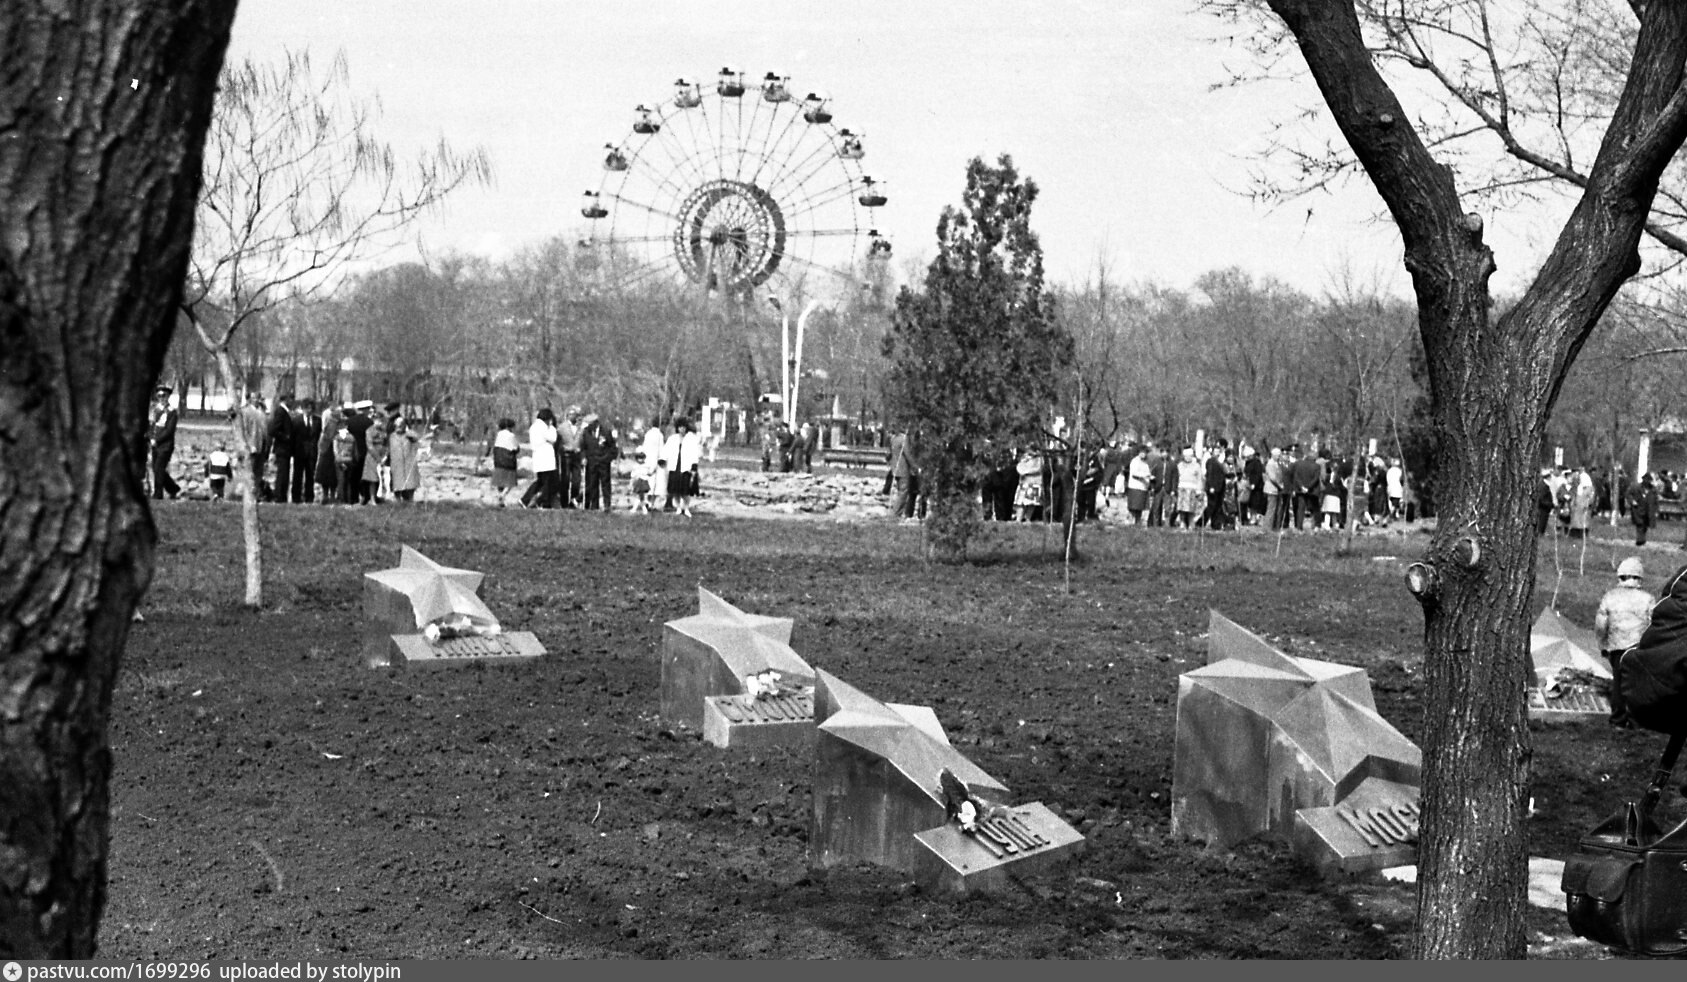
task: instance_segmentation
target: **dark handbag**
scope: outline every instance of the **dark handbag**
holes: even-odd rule
[[[1579,841],[1579,852],[1566,862],[1561,883],[1566,899],[1568,923],[1576,935],[1634,955],[1647,956],[1687,956],[1687,821],[1664,835],[1651,816],[1670,777],[1687,733],[1672,734],[1650,786],[1639,802],[1630,802]]]

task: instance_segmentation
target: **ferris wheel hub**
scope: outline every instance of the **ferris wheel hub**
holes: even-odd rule
[[[735,293],[763,284],[777,272],[785,254],[787,233],[785,216],[776,199],[758,184],[734,179],[717,179],[706,182],[687,196],[681,205],[673,242],[675,257],[686,276],[695,282]]]

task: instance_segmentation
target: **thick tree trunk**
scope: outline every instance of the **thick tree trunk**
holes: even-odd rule
[[[1486,328],[1485,305],[1472,304],[1424,329],[1444,354],[1455,338],[1468,345],[1457,371],[1444,373],[1458,382],[1436,392],[1436,420],[1439,433],[1437,529],[1424,558],[1439,578],[1420,598],[1425,616],[1425,752],[1422,795],[1425,818],[1419,845],[1418,934],[1413,954],[1422,958],[1459,958],[1482,954],[1519,958],[1526,954],[1527,857],[1522,826],[1531,752],[1525,705],[1528,627],[1536,564],[1531,495],[1545,421],[1550,358],[1541,358],[1541,346]],[[1473,287],[1469,295],[1486,297],[1485,287]]]
[[[1687,94],[1681,86],[1687,53],[1687,3],[1635,4],[1640,23],[1631,67],[1579,202],[1523,299],[1498,324],[1490,321],[1492,254],[1482,242],[1482,220],[1463,210],[1451,170],[1432,156],[1371,58],[1353,0],[1266,0],[1294,35],[1332,115],[1399,227],[1417,298],[1439,440],[1437,497],[1438,527],[1415,582],[1425,615],[1426,720],[1417,940],[1413,954],[1423,958],[1523,957],[1526,860],[1521,827],[1530,753],[1524,700],[1527,624],[1536,567],[1529,505],[1546,418],[1576,354],[1622,284],[1639,269],[1638,244],[1662,173],[1687,137]]]
[[[223,0],[39,2],[8,0],[0,3],[0,213],[0,532],[0,831],[0,953],[25,959],[92,956],[105,897],[110,759],[106,736],[112,684],[135,606],[150,580],[155,534],[141,489],[146,402],[164,359],[184,281],[204,138],[235,4]]]

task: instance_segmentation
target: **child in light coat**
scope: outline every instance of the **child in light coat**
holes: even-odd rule
[[[633,496],[632,511],[637,514],[648,514],[655,497],[655,483],[658,470],[658,463],[649,459],[645,451],[641,450],[634,453],[635,463],[631,473],[631,492]]]

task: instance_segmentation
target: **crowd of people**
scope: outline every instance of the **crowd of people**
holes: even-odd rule
[[[1632,480],[1619,463],[1608,471],[1596,466],[1542,468],[1536,491],[1537,535],[1544,535],[1557,521],[1557,527],[1573,538],[1585,538],[1593,520],[1598,517],[1628,518],[1635,528],[1635,545],[1646,546],[1650,530],[1658,525],[1666,505],[1680,501],[1683,477],[1668,470],[1643,473],[1638,481]]]
[[[1222,438],[1210,446],[1183,445],[1175,450],[1169,441],[1111,442],[1083,455],[1081,468],[1074,453],[1059,444],[1045,450],[1002,450],[982,483],[979,502],[984,520],[1065,522],[1070,508],[1075,521],[1096,520],[1103,510],[1115,510],[1122,524],[1220,531],[1255,526],[1274,531],[1345,528],[1352,503],[1349,491],[1359,481],[1356,518],[1363,525],[1381,525],[1416,518],[1417,502],[1412,480],[1399,459],[1372,455],[1358,459],[1292,444],[1268,447],[1264,454],[1245,444],[1238,453]],[[928,491],[922,486],[919,439],[914,434],[893,435],[885,492],[891,495],[891,516],[915,522],[926,514]]]
[[[614,430],[595,413],[583,414],[580,405],[570,405],[560,420],[550,406],[539,409],[527,430],[533,480],[516,501],[520,508],[611,509],[613,468],[623,454]],[[698,494],[703,441],[687,416],[674,417],[669,434],[658,425],[635,419],[631,433],[640,434],[640,444],[631,452],[630,487],[634,497],[633,511],[649,512],[653,503],[672,508],[679,517],[692,517],[691,499]],[[517,485],[521,445],[513,418],[500,419],[499,428],[486,450],[493,463],[492,482],[500,508],[506,504],[509,492]]]
[[[276,503],[375,504],[390,500],[411,502],[421,484],[420,461],[430,454],[430,431],[404,415],[398,402],[377,410],[371,400],[325,405],[319,415],[315,401],[283,393],[276,396],[272,407],[256,392],[232,415],[246,458],[239,464],[260,501]],[[181,489],[169,471],[179,419],[167,385],[156,388],[148,432],[153,498],[178,497]],[[237,465],[226,440],[217,443],[204,462],[204,472],[212,500],[224,500]]]

